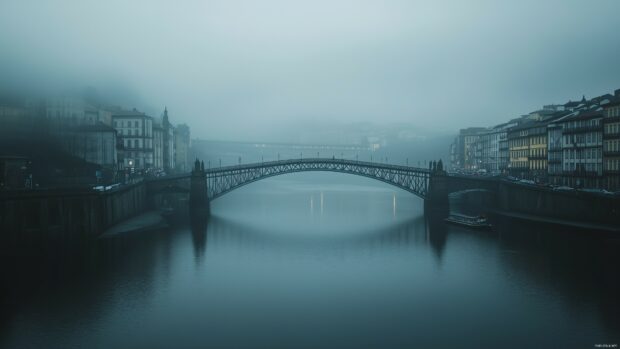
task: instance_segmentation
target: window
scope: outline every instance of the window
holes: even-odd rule
[[[134,140],[134,147],[137,148],[138,148],[139,141],[138,140]]]
[[[138,121],[135,121],[134,123],[134,127],[137,127],[135,128],[140,127],[138,125]]]

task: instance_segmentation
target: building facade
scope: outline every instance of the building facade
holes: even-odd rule
[[[604,113],[603,126],[603,163],[604,185],[608,190],[616,191],[620,190],[620,90],[616,90],[615,95],[603,104]]]
[[[482,169],[491,174],[500,174],[505,172],[508,168],[509,158],[507,132],[510,128],[516,125],[515,121],[495,126],[490,129],[480,133],[476,146],[476,159],[475,161],[479,169]]]
[[[152,168],[154,165],[153,140],[153,118],[134,109],[130,111],[125,110],[113,111],[112,115],[113,125],[122,141],[124,149],[124,161],[123,166],[126,168],[141,170]]]
[[[559,123],[562,127],[562,176],[563,185],[580,188],[584,187],[589,188],[594,188],[601,187],[603,183],[603,146],[603,111],[596,107],[595,110],[587,110],[563,119]]]
[[[161,123],[155,122],[153,125],[153,158],[154,160],[153,167],[157,169],[163,169],[164,162],[163,157],[164,152],[163,149],[163,139],[164,131]]]
[[[163,151],[163,169],[167,172],[172,171],[175,167],[175,154],[174,127],[169,121],[167,108],[165,108],[162,119],[163,139],[162,137],[163,145],[162,149]]]
[[[488,129],[480,127],[473,127],[465,129],[461,129],[458,136],[456,138],[454,144],[454,153],[451,157],[452,167],[456,169],[470,170],[474,170],[478,169],[477,159],[481,156],[476,156],[477,146],[478,148],[477,142],[481,133],[483,133]]]
[[[115,171],[117,166],[117,151],[116,147],[117,139],[117,133],[115,129],[102,123],[94,125],[83,125],[70,129],[61,140],[63,148],[71,154],[91,163],[97,164],[108,170]]]
[[[177,172],[181,172],[183,173],[191,171],[191,165],[189,159],[189,153],[191,145],[190,134],[190,129],[188,125],[184,124],[179,124],[175,129],[175,168]]]

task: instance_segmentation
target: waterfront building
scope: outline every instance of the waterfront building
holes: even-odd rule
[[[550,123],[547,127],[547,143],[548,147],[547,152],[548,156],[547,158],[548,166],[547,170],[548,182],[555,185],[562,185],[563,183],[562,177],[563,173],[563,158],[562,125],[557,122],[562,121],[563,117],[555,122]],[[573,115],[574,114],[569,114],[563,118]]]
[[[152,168],[154,160],[153,147],[153,118],[135,109],[131,110],[118,110],[112,111],[113,126],[117,131],[119,136],[122,140],[124,148],[124,162],[123,167],[127,168],[140,170]]]
[[[562,129],[562,184],[571,187],[576,187],[599,188],[603,183],[603,153],[602,149],[603,135],[603,111],[601,107],[594,106],[593,108],[582,110],[575,114],[567,116],[558,122]]]
[[[604,185],[608,190],[616,191],[620,190],[620,89],[617,89],[614,96],[601,103],[604,109],[603,128],[603,163]]]
[[[535,123],[535,121],[530,121],[514,127],[508,130],[507,134],[509,151],[509,158],[508,171],[510,175],[521,178],[529,178],[529,167],[528,163],[529,159],[529,129],[533,128],[531,124]]]
[[[115,129],[102,123],[92,125],[80,125],[69,129],[60,140],[63,147],[68,153],[91,163],[99,165],[103,168],[114,172],[117,168],[117,151],[116,147],[117,141],[117,133]]]
[[[189,156],[189,151],[191,146],[190,133],[190,129],[188,125],[184,124],[179,124],[175,129],[175,148],[176,152],[175,159],[175,167],[176,171],[183,173],[191,171],[190,165]]]
[[[480,134],[486,131],[486,128],[480,127],[469,127],[471,128],[461,129],[455,141],[455,153],[453,167],[468,170],[477,170],[476,157],[477,142]]]
[[[163,138],[164,130],[160,122],[154,122],[153,127],[153,167],[157,169],[163,169],[163,162],[164,164],[163,155]]]
[[[162,139],[163,144],[162,148],[163,154],[163,169],[167,172],[169,172],[175,168],[175,154],[174,127],[169,121],[167,107],[166,107],[163,114],[162,121],[163,136]]]
[[[476,143],[476,161],[479,169],[483,169],[492,174],[499,174],[503,172],[507,169],[509,160],[508,151],[507,130],[512,127],[516,126],[516,121],[513,121],[495,126],[479,134],[478,140]]]
[[[556,111],[553,109],[542,109],[531,113],[523,117],[520,124],[511,128],[508,132],[508,143],[510,156],[508,168],[511,175],[516,177],[534,180],[538,182],[546,182],[548,179],[548,143],[549,137],[548,130],[548,126],[557,120],[565,116],[569,112],[563,111]]]
[[[450,145],[449,151],[450,157],[450,167],[449,167],[451,171],[454,171],[460,168],[458,160],[458,154],[457,150],[458,136],[457,136]]]

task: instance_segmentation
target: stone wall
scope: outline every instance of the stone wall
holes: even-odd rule
[[[99,192],[91,190],[57,190],[13,191],[0,193],[0,240],[12,244],[26,243],[40,240],[74,238],[89,238],[98,236],[106,229],[119,222],[142,212],[146,209],[147,203],[146,187],[143,182],[129,186],[122,187],[104,192]]]

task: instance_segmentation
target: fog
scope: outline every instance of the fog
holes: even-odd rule
[[[189,123],[195,137],[237,140],[273,137],[311,122],[326,127],[357,122],[388,123],[407,122],[419,127],[420,132],[455,133],[460,127],[496,124],[549,104],[596,96],[620,88],[619,1],[469,1],[333,0],[289,1],[285,0],[137,1],[5,0],[0,3],[0,84],[3,91],[32,91],[48,93],[80,86],[93,86],[115,103],[138,108],[156,115],[167,106],[174,123]]]

